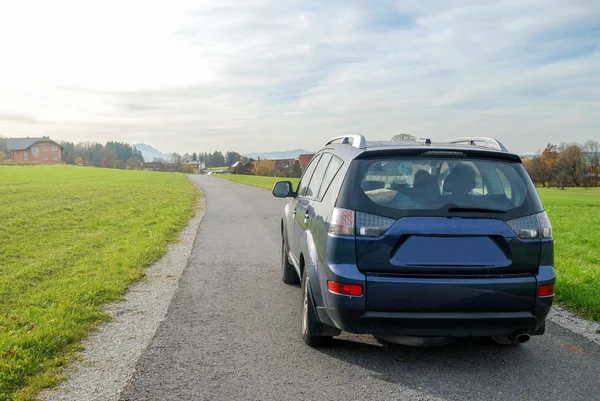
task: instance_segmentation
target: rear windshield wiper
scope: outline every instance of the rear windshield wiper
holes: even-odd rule
[[[450,205],[447,210],[452,213],[459,212],[463,212],[484,213],[506,213],[506,211],[505,210],[486,208],[485,208],[462,206]]]

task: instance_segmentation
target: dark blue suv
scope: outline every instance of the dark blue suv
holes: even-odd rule
[[[509,153],[501,143],[491,138],[459,138],[440,143],[366,142],[362,135],[348,135],[329,140],[306,168],[296,192],[289,181],[278,182],[273,189],[274,196],[291,198],[284,210],[281,222],[282,242],[282,279],[286,284],[302,283],[303,303],[302,336],[307,345],[320,345],[343,332],[372,334],[382,339],[407,338],[448,338],[474,336],[493,336],[499,343],[518,344],[545,332],[545,320],[553,302],[555,278],[552,228],[535,188],[517,155]]]

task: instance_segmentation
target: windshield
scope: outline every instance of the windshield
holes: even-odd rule
[[[521,164],[487,159],[445,158],[399,157],[397,158],[355,160],[344,186],[340,200],[347,208],[397,218],[410,215],[450,215],[464,213],[488,215],[503,219],[532,214],[543,210],[539,198],[531,181]]]

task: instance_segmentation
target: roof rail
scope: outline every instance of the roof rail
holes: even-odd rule
[[[349,140],[352,140],[351,146],[361,149],[366,149],[366,140],[364,136],[359,134],[350,134],[334,137],[327,142],[322,146],[326,146],[340,139],[342,144],[350,144]]]
[[[459,144],[463,143],[472,146],[481,146],[495,149],[504,152],[508,152],[507,148],[499,141],[493,138],[485,137],[462,137],[460,138],[456,138],[443,141],[443,143]],[[477,142],[483,143],[483,145],[479,145]]]

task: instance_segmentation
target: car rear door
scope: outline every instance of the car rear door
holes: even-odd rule
[[[296,197],[293,202],[293,212],[292,210],[293,223],[292,238],[290,242],[290,249],[297,261],[299,260],[301,250],[300,241],[302,240],[302,236],[307,227],[308,221],[308,214],[310,198],[306,196],[306,192],[311,179],[321,156],[321,154],[317,154],[311,161],[305,170],[298,186]]]

